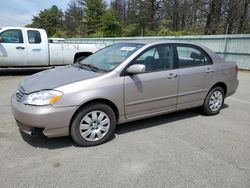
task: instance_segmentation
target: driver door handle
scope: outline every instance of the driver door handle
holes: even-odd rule
[[[171,73],[168,75],[168,79],[173,79],[177,78],[178,75],[173,73]]]
[[[19,50],[24,50],[25,48],[26,47],[18,46],[15,48]]]
[[[215,71],[213,70],[215,69],[209,68],[208,69],[207,68],[205,72],[207,73],[211,73]]]

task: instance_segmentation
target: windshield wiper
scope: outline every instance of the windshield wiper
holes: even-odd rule
[[[71,65],[77,68],[80,68],[88,70],[91,70],[87,67],[80,66],[80,64],[79,63],[75,63]]]
[[[80,68],[85,67],[86,67],[95,72],[107,72],[107,71],[103,69],[99,69],[101,68],[95,66],[91,64],[79,64]]]
[[[93,71],[97,72],[95,71],[97,70],[93,70],[93,68],[86,64],[74,63],[72,66],[82,69]]]
[[[73,66],[79,68],[88,70],[96,72],[108,72],[106,70],[102,69],[99,68],[91,64],[80,63],[77,63],[73,64]]]
[[[77,64],[77,68],[79,68],[87,70],[93,71],[92,68],[91,68],[85,64],[83,64],[77,63],[76,66]],[[95,72],[96,72],[96,71],[95,70]]]

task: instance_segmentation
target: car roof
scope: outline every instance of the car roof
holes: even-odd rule
[[[171,44],[169,43],[174,44],[172,43],[177,44],[187,44],[199,46],[204,46],[197,43],[194,43],[185,41],[175,40],[152,40],[154,39],[150,40],[150,39],[148,40],[131,40],[124,42],[118,42],[121,43],[131,43],[146,44],[144,45],[150,44],[154,45],[161,44],[166,44],[168,43]]]
[[[203,45],[198,43],[194,43],[186,41],[176,40],[153,40],[147,39],[149,40],[129,40],[125,42],[119,42],[121,45],[121,43],[126,44],[126,43],[143,44],[148,47],[155,45],[162,44],[186,44],[193,45],[199,47],[205,51],[212,59],[212,60],[216,60],[215,59],[220,61],[223,59],[215,53],[210,49],[207,47]]]
[[[151,46],[159,44],[187,44],[197,46],[201,48],[207,52],[212,52],[209,48],[201,44],[197,43],[190,42],[186,41],[176,40],[152,40],[148,39],[150,40],[131,40],[124,42],[118,42],[121,43],[129,43],[142,44],[146,45]]]

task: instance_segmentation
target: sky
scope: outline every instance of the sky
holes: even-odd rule
[[[70,1],[71,0],[0,0],[0,27],[13,26],[15,27],[20,26],[24,26],[32,22],[32,19],[34,15],[38,15],[38,13],[46,8],[51,8],[52,5],[56,5],[61,9],[64,11],[66,10]]]

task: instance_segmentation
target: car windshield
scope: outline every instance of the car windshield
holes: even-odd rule
[[[115,68],[136,51],[144,45],[145,44],[133,43],[119,43],[107,47],[101,50],[100,50],[92,55],[79,62],[81,66],[85,66],[93,70],[98,70],[107,72],[112,70]]]

